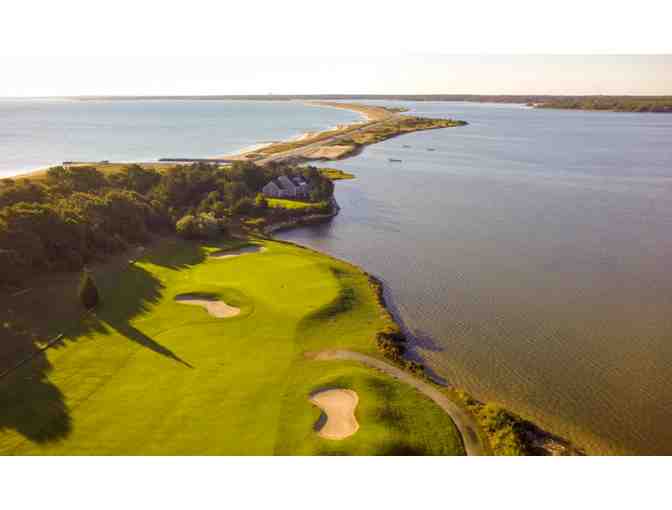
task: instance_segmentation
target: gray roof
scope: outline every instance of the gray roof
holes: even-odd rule
[[[269,181],[262,189],[262,191],[266,192],[273,191],[279,191],[282,189],[273,181]]]
[[[297,187],[296,186],[287,176],[283,175],[277,178],[277,182],[279,183],[282,188],[288,191],[293,191]]]

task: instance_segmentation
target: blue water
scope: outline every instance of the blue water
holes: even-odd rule
[[[209,157],[225,155],[262,142],[287,139],[309,131],[326,129],[337,124],[359,121],[362,116],[346,110],[312,107],[299,102],[249,101],[83,101],[61,100],[16,100],[0,99],[0,178],[68,161],[153,161],[162,157]]]
[[[367,148],[360,156],[331,165],[357,174],[357,180],[337,184],[337,197],[343,210],[331,224],[286,232],[282,236],[352,261],[383,278],[405,324],[419,337],[417,350],[440,376],[483,399],[498,401],[595,453],[672,453],[672,236],[672,115],[536,110],[519,106],[451,103],[406,103],[417,114],[468,120],[470,126],[405,135]]]

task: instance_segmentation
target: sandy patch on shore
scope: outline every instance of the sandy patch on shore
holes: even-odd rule
[[[256,253],[266,251],[266,247],[262,246],[254,245],[250,245],[252,246],[247,246],[237,249],[220,250],[212,253],[209,257],[216,258],[230,258],[239,256],[245,254],[252,253]]]
[[[213,299],[206,299],[201,296],[197,295],[184,294],[174,297],[175,301],[180,303],[189,305],[200,306],[206,309],[210,315],[219,318],[227,318],[236,316],[240,314],[240,309],[228,305],[222,301]]]
[[[297,142],[306,141],[314,138],[320,135],[322,133],[319,131],[310,131],[300,135],[289,140],[289,142]]]
[[[307,150],[303,155],[304,157],[312,159],[337,159],[349,154],[356,149],[350,145],[334,145],[332,146],[325,146]]]
[[[356,408],[359,400],[357,393],[351,390],[343,389],[331,389],[318,392],[312,395],[309,400],[323,411],[324,416],[321,416],[316,426],[319,435],[324,438],[334,440],[342,440],[356,433],[359,428],[359,425],[354,414]]]

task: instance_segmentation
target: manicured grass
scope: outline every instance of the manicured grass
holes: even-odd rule
[[[269,198],[267,199],[269,207],[275,208],[296,209],[301,209],[318,206],[320,205],[320,203],[298,200],[293,200],[274,198]]]
[[[331,348],[345,348],[377,355],[373,335],[391,320],[379,305],[365,274],[351,265],[290,244],[261,240],[267,250],[219,260],[207,256],[223,245],[206,246],[170,239],[148,248],[135,264],[119,261],[94,271],[103,302],[95,315],[85,316],[72,303],[76,298],[68,281],[52,280],[31,297],[14,302],[11,323],[25,328],[15,333],[14,340],[34,337],[27,317],[40,315],[48,300],[62,313],[48,312],[34,323],[42,334],[65,332],[64,344],[47,350],[0,381],[0,454],[389,454],[393,453],[462,454],[462,447],[453,423],[434,403],[404,384],[352,362],[307,360],[303,352]],[[307,401],[311,391],[334,385],[357,390],[361,401],[356,413],[361,429],[343,442],[322,439],[312,430],[320,412]],[[205,292],[242,309],[239,317],[216,319],[201,308],[174,302],[176,294]]]
[[[342,170],[331,168],[319,168],[320,173],[324,176],[328,178],[333,181],[354,179],[355,175],[351,173]]]

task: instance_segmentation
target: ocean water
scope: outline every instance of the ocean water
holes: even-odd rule
[[[359,121],[362,117],[358,114],[345,110],[309,106],[299,102],[259,101],[177,101],[173,100],[131,101],[20,100],[0,99],[0,178],[18,174],[67,161],[153,161],[162,157],[209,157],[225,155],[260,143],[291,138],[308,131],[321,130],[339,124]]]
[[[337,198],[343,210],[330,224],[289,231],[280,236],[355,262],[385,281],[388,293],[408,329],[416,335],[416,350],[445,381],[467,389],[482,399],[496,401],[585,447],[589,453],[672,454],[672,168],[672,115],[538,110],[512,105],[445,103],[406,103],[417,114],[465,119],[470,126],[405,135],[367,148],[360,156],[331,165],[357,174],[356,180],[337,183]]]

